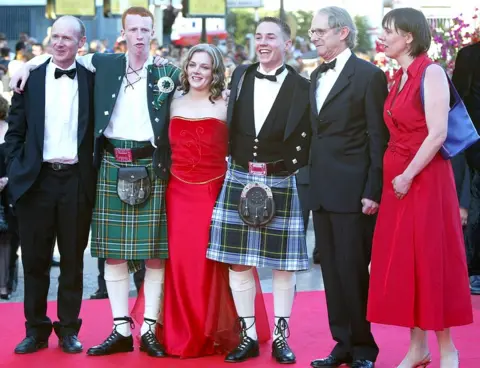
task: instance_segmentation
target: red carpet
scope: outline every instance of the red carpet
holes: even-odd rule
[[[132,353],[119,354],[107,357],[88,357],[84,354],[70,355],[64,354],[57,347],[57,341],[53,334],[50,339],[50,348],[31,355],[19,356],[13,353],[15,345],[24,337],[23,314],[23,305],[19,303],[0,304],[1,327],[0,366],[20,368],[25,367],[93,367],[114,367],[122,365],[127,367],[158,366],[164,368],[172,368],[193,367],[198,368],[227,367],[221,356],[216,356],[198,359],[182,360],[172,358],[160,359],[150,358],[137,350]],[[311,360],[328,354],[333,345],[328,328],[324,292],[302,292],[297,294],[291,321],[291,335],[290,344],[297,356],[297,367],[308,367]],[[108,300],[84,301],[81,316],[85,322],[79,335],[84,347],[89,347],[102,341],[110,331],[112,323]],[[373,333],[381,349],[376,368],[393,368],[400,362],[408,347],[408,330],[399,328],[374,325]],[[457,347],[460,350],[461,368],[480,368],[480,297],[473,297],[475,320],[473,325],[454,329],[453,333]],[[246,367],[280,367],[270,357],[270,346],[267,344],[262,347],[261,356],[238,366]],[[432,368],[439,367],[439,358],[434,335],[430,335],[431,350],[434,358]],[[273,307],[271,294],[266,294],[265,299],[270,316]],[[56,303],[52,302],[49,306],[49,314],[53,321],[56,312]]]

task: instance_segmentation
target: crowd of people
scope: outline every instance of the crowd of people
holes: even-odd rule
[[[113,329],[103,341],[87,350],[89,357],[133,351],[132,325],[140,323],[140,350],[152,357],[199,357],[222,352],[231,364],[259,356],[259,344],[271,340],[271,354],[281,365],[297,362],[288,340],[296,283],[296,272],[309,268],[305,233],[310,210],[314,224],[316,257],[322,268],[331,336],[336,343],[329,356],[311,361],[312,368],[348,365],[354,368],[373,368],[382,345],[372,334],[371,323],[400,326],[410,329],[410,347],[398,368],[426,367],[432,361],[426,333],[434,330],[439,346],[441,368],[458,368],[460,359],[449,328],[473,323],[471,295],[476,290],[474,265],[479,251],[467,260],[463,230],[468,222],[451,161],[441,156],[440,149],[449,142],[448,127],[452,87],[444,70],[427,56],[431,41],[430,27],[422,12],[411,8],[394,9],[384,16],[381,39],[386,55],[401,65],[389,90],[384,71],[353,53],[357,30],[350,14],[340,7],[321,8],[314,16],[308,36],[322,61],[308,79],[303,76],[298,57],[294,66],[289,64],[293,50],[290,27],[279,18],[265,17],[258,22],[255,34],[256,62],[247,62],[230,48],[225,51],[214,45],[198,44],[171,60],[170,50],[160,49],[153,39],[154,17],[146,8],[132,7],[122,15],[122,52],[77,53],[86,45],[85,26],[73,16],[60,17],[51,28],[49,53],[33,57],[11,76],[9,87],[15,92],[6,122],[2,126],[6,142],[1,145],[5,166],[0,173],[5,215],[14,216],[22,249],[25,289],[26,337],[14,348],[17,354],[33,353],[48,346],[48,338],[54,330],[62,350],[70,354],[84,351],[78,336],[81,324],[83,254],[91,234],[91,255],[103,261],[105,286],[113,316]],[[478,44],[463,50],[453,79],[474,123],[478,125],[478,86],[480,82]],[[46,315],[52,247],[56,238],[61,257],[58,293],[58,321],[52,322]],[[270,331],[256,268],[272,268],[274,328]],[[480,169],[480,142],[462,148],[454,171],[457,177]],[[129,273],[144,271],[135,308],[128,310]],[[307,190],[296,183],[301,175],[307,180]],[[227,72],[228,62],[236,63],[232,73]],[[0,279],[7,286],[7,272]],[[232,326],[238,322],[240,334]]]

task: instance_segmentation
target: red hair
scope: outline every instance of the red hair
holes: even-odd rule
[[[124,12],[122,16],[122,26],[125,30],[125,20],[127,15],[138,15],[142,17],[150,17],[152,20],[152,26],[154,23],[154,17],[152,13],[147,9],[143,7],[131,7],[124,11]]]

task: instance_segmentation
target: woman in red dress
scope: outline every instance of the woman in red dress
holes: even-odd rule
[[[374,323],[411,327],[410,349],[398,368],[426,367],[431,361],[427,340],[427,330],[435,330],[440,350],[442,368],[454,368],[459,366],[458,354],[450,335],[450,327],[470,324],[473,320],[465,253],[459,209],[451,163],[440,156],[439,151],[446,138],[449,107],[449,84],[444,70],[439,66],[433,64],[426,54],[431,42],[430,28],[423,14],[411,8],[400,8],[389,12],[383,20],[384,31],[381,39],[387,56],[396,60],[401,67],[396,76],[385,105],[384,117],[390,133],[390,140],[384,158],[384,187],[374,236],[367,318]],[[420,91],[424,71],[424,86],[425,108],[421,102]]]
[[[209,240],[211,219],[215,202],[222,186],[227,166],[226,158],[228,153],[227,103],[221,98],[225,84],[225,68],[220,51],[213,45],[201,44],[190,49],[182,68],[180,89],[176,91],[170,107],[169,137],[172,154],[171,173],[166,193],[169,258],[165,264],[163,313],[158,320],[161,325],[157,330],[157,337],[163,344],[167,355],[185,358],[199,357],[228,351],[238,345],[239,337],[234,327],[237,316],[229,286],[227,266],[207,259],[206,254]],[[257,276],[257,289],[256,306],[261,315],[259,319],[262,341],[269,340],[269,327],[260,287]],[[141,296],[134,309],[138,310],[139,302],[144,301]]]

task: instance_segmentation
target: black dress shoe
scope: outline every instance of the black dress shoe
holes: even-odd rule
[[[330,355],[325,358],[318,359],[311,362],[311,367],[318,368],[322,367],[323,368],[333,368],[341,366],[343,364],[347,364],[347,365],[352,363],[352,359],[344,359],[338,358],[332,355]]]
[[[99,345],[95,346],[87,350],[87,355],[92,356],[101,356],[124,352],[129,352],[133,351],[133,339],[131,335],[127,337],[119,334],[115,329],[107,338],[104,342]]]
[[[247,336],[243,336],[241,343],[231,352],[225,357],[225,362],[233,363],[237,363],[245,361],[249,358],[258,357],[259,355],[259,346],[258,341],[254,340]]]
[[[283,364],[292,364],[296,362],[296,358],[285,339],[280,336],[273,341],[272,346],[272,355],[278,363]]]
[[[141,336],[140,351],[145,352],[152,357],[166,357],[165,349],[158,341],[154,333],[150,330]]]
[[[41,349],[47,348],[48,346],[48,339],[42,340],[37,338],[33,336],[27,336],[26,338],[19,343],[16,347],[14,351],[17,354],[26,354],[33,353]]]
[[[0,294],[0,299],[5,300],[9,300],[10,298],[10,294]]]
[[[106,299],[108,298],[108,294],[106,290],[102,290],[98,289],[95,293],[90,296],[90,299]]]
[[[374,362],[367,360],[363,360],[355,360],[351,366],[353,368],[374,368]]]
[[[72,334],[73,335],[67,335],[63,337],[59,338],[59,346],[62,348],[63,352],[72,354],[79,353],[83,351],[83,347],[78,338],[76,335]]]

